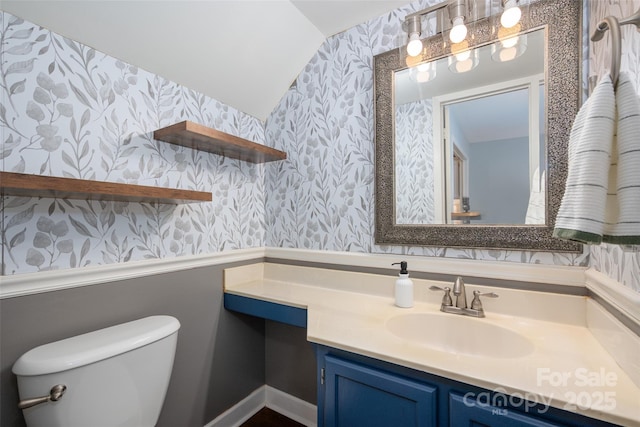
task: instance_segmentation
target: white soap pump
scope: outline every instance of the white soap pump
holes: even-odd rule
[[[412,280],[409,277],[406,260],[391,265],[401,265],[399,276],[395,283],[395,302],[396,306],[404,308],[409,308],[413,306],[414,289]]]

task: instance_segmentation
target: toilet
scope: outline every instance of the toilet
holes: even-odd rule
[[[21,406],[28,427],[152,427],[157,423],[167,390],[172,369],[180,324],[174,317],[161,315],[148,317],[36,347],[22,355],[15,363],[12,369],[17,378]]]

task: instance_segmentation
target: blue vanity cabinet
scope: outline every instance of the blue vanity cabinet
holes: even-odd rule
[[[392,426],[415,427],[437,427],[437,387],[427,384],[330,355],[324,355],[324,370],[320,372],[324,394],[322,420],[319,424],[328,427],[387,427]]]
[[[612,424],[513,396],[505,395],[498,390],[492,391],[413,369],[338,349],[316,345],[318,389],[318,427],[412,427],[416,426],[465,427],[612,427]]]
[[[530,427],[558,427],[567,425],[548,421],[526,413],[518,412],[502,407],[493,406],[471,397],[454,393],[449,394],[449,416],[451,426],[470,426],[511,427],[515,426]]]

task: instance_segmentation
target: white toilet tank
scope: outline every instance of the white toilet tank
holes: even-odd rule
[[[48,396],[52,388],[57,385],[67,386],[64,394],[56,401],[48,401],[22,410],[28,427],[151,427],[156,424],[162,407],[171,374],[180,324],[178,320],[169,316],[152,316],[36,347],[22,355],[13,366],[13,372],[17,376],[20,399],[24,403],[26,399]]]

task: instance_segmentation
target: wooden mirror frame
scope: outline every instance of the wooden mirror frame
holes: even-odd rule
[[[546,225],[399,225],[395,223],[395,193],[394,189],[395,153],[394,98],[393,94],[394,72],[406,68],[399,48],[374,56],[375,156],[376,177],[375,190],[375,243],[382,245],[424,246],[504,249],[564,252],[582,252],[582,244],[554,238],[552,234],[556,216],[562,199],[567,173],[567,151],[570,132],[573,121],[578,112],[581,98],[582,2],[571,0],[540,0],[529,5],[523,24],[522,32],[529,32],[536,29],[544,29],[546,42],[545,72],[547,181]],[[439,34],[423,41],[426,48],[426,60],[433,61],[447,56],[442,35]],[[492,42],[491,18],[486,18],[474,24],[475,48]]]

